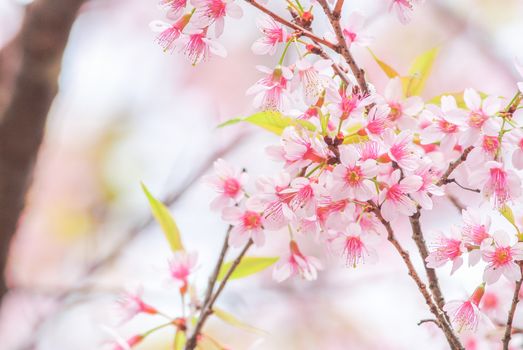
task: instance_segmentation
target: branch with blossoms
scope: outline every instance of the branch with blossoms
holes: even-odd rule
[[[287,13],[277,13],[256,0],[245,0],[246,4],[261,12],[262,16],[257,23],[262,36],[251,45],[256,55],[279,55],[273,67],[257,67],[263,75],[246,93],[254,96],[254,114],[224,122],[221,128],[244,122],[258,126],[277,135],[280,143],[267,147],[268,156],[281,164],[281,173],[271,176],[260,176],[249,182],[246,173],[220,159],[215,162],[215,174],[204,179],[218,194],[210,206],[230,226],[205,291],[198,291],[191,274],[195,265],[195,255],[185,251],[178,228],[167,210],[146,191],[156,217],[167,236],[175,257],[170,266],[171,278],[178,282],[182,306],[180,316],[167,318],[176,329],[175,348],[190,350],[212,343],[214,347],[226,348],[206,331],[205,324],[212,315],[238,327],[252,329],[218,307],[219,298],[229,281],[251,275],[273,265],[273,278],[279,283],[294,276],[313,281],[324,267],[320,258],[303,253],[306,241],[338,257],[347,266],[358,268],[377,261],[379,241],[386,240],[396,250],[433,318],[421,320],[419,324],[431,322],[437,325],[451,349],[464,349],[464,336],[480,336],[493,308],[492,298],[497,298],[495,287],[502,277],[515,287],[510,309],[505,322],[494,322],[504,339],[483,336],[481,341],[508,349],[514,329],[513,322],[520,296],[523,235],[513,213],[522,210],[521,174],[517,172],[523,169],[522,82],[512,100],[480,93],[470,87],[459,93],[448,93],[426,101],[420,97],[438,51],[433,49],[417,57],[405,76],[373,54],[374,59],[390,79],[383,93],[375,90],[351,52],[354,46],[370,46],[371,38],[365,34],[364,17],[356,11],[344,11],[344,1],[329,2],[321,0],[304,5],[300,0],[287,0]],[[243,10],[236,2],[221,0],[161,0],[173,23],[154,21],[151,28],[161,31],[156,39],[164,50],[174,52],[178,47],[194,66],[214,55],[224,57],[227,51],[218,41],[228,17],[240,18]],[[432,199],[439,196],[458,197],[464,191],[475,193],[476,203],[461,210],[462,225],[440,227],[433,241],[420,222],[425,212],[442,210]],[[466,256],[470,267],[481,262],[485,270],[474,291],[462,300],[447,300],[435,270],[451,262],[453,273],[462,267]],[[394,227],[400,222],[409,222],[412,229],[412,240],[423,262],[424,276],[417,270],[409,252],[400,241]],[[246,255],[265,245],[275,231],[289,236],[286,251],[276,253],[278,258]],[[391,0],[389,10],[396,12],[401,22],[407,23],[417,1]],[[139,299],[133,298],[133,316],[139,313],[164,315]],[[325,36],[312,30],[316,16],[324,16],[330,25]],[[511,232],[490,224],[493,216],[504,218]],[[233,249],[240,249],[233,261],[225,262]],[[144,335],[130,339],[143,341]],[[128,340],[127,347],[136,345]]]

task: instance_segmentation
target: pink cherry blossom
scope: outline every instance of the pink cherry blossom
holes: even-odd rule
[[[493,199],[496,206],[500,207],[508,201],[518,198],[521,194],[521,180],[515,172],[509,169],[505,169],[503,164],[495,161],[487,162],[477,170],[470,175],[469,182],[472,187],[481,189],[482,194]]]
[[[164,51],[168,51],[173,52],[179,39],[182,35],[182,31],[188,23],[190,18],[190,14],[185,16],[181,17],[178,21],[173,24],[169,24],[162,21],[154,21],[150,23],[150,27],[152,31],[159,32],[157,39],[158,44],[162,47]]]
[[[330,70],[332,64],[331,60],[322,59],[317,61],[313,64],[304,58],[296,62],[296,68],[298,72],[298,79],[302,89],[305,102],[309,105],[314,105],[320,97],[329,81],[328,76],[323,74],[326,70]]]
[[[368,96],[364,96],[361,92],[352,90],[344,86],[338,89],[334,89],[329,86],[326,90],[328,99],[332,102],[328,106],[329,110],[334,117],[344,120],[354,117],[360,116],[365,109],[365,107],[372,103],[374,97]]]
[[[260,247],[264,245],[265,241],[262,212],[263,208],[254,200],[247,200],[243,208],[239,207],[228,207],[223,210],[222,215],[223,220],[230,223],[233,227],[229,236],[229,244],[234,247],[243,247],[251,238],[256,246]]]
[[[328,147],[323,139],[316,135],[311,135],[308,131],[294,127],[287,127],[283,132],[281,139],[282,146],[273,146],[266,149],[276,160],[284,160],[287,171],[292,171],[309,166],[312,163],[321,163],[329,159],[332,154]]]
[[[346,42],[349,48],[352,44],[356,44],[360,46],[367,46],[371,43],[371,38],[363,32],[365,17],[361,13],[357,12],[352,12],[347,18],[345,26],[341,29],[344,36]]]
[[[190,62],[194,65],[208,60],[211,54],[221,57],[226,57],[227,53],[224,47],[218,42],[212,39],[208,38],[206,30],[194,30],[193,32],[182,36],[181,40],[183,44],[182,51]]]
[[[187,0],[160,0],[159,4],[160,4],[161,7],[164,7],[168,9],[168,18],[175,20],[177,19],[181,16],[187,5]]]
[[[304,177],[298,177],[293,179],[289,187],[280,191],[280,198],[288,205],[289,209],[296,213],[296,212],[300,212],[301,216],[310,216],[314,214],[316,207],[315,192],[316,184],[308,178]]]
[[[377,166],[375,161],[370,159],[362,162],[358,161],[360,156],[355,146],[350,145],[339,148],[341,164],[337,165],[333,172],[333,179],[334,183],[332,188],[333,198],[337,199],[346,198],[355,199],[364,202],[374,197],[377,193],[375,184],[370,179],[377,175]]]
[[[169,262],[169,270],[170,276],[175,283],[179,286],[180,290],[184,293],[188,285],[188,279],[191,274],[194,270],[196,266],[198,256],[196,252],[188,253],[184,251],[176,251]]]
[[[448,262],[452,262],[452,266],[451,275],[462,265],[463,261],[462,254],[466,252],[466,249],[462,240],[459,234],[459,230],[452,226],[452,237],[446,237],[443,233],[439,232],[437,239],[432,243],[430,255],[426,258],[427,266],[433,268],[441,267]]]
[[[469,154],[466,161],[469,166],[473,167],[495,159],[499,149],[500,143],[497,135],[495,136],[481,135],[474,145],[474,148]]]
[[[142,313],[149,314],[157,314],[157,310],[143,301],[143,288],[138,288],[136,292],[124,292],[117,301],[120,313],[120,325],[129,321],[137,315]]]
[[[404,170],[415,170],[418,165],[419,157],[414,152],[412,141],[412,134],[408,131],[402,131],[396,135],[393,130],[387,129],[383,135],[383,140],[388,149],[388,156],[394,161]]]
[[[283,27],[277,23],[270,17],[263,17],[257,20],[257,25],[259,29],[262,33],[263,37],[259,38],[252,46],[252,50],[255,54],[262,55],[268,54],[272,55],[276,52],[277,46],[280,43],[287,42],[289,35]]]
[[[403,96],[403,86],[399,77],[392,78],[387,85],[384,92],[384,98],[390,109],[389,119],[397,124],[400,129],[412,129],[416,123],[415,116],[421,112],[423,108],[423,100],[418,96],[412,96],[405,99]]]
[[[422,180],[422,184],[420,188],[416,191],[410,194],[411,198],[415,200],[422,208],[427,210],[431,210],[433,206],[433,202],[431,196],[443,196],[445,192],[441,188],[435,185],[435,183],[438,179],[435,173],[432,169],[432,165],[431,162],[425,159],[425,160],[420,161],[420,166],[412,174],[419,176]]]
[[[484,286],[479,286],[469,299],[464,301],[451,301],[445,304],[443,308],[444,310],[449,316],[454,326],[459,333],[465,330],[476,331],[481,315],[481,313],[478,306],[484,294]]]
[[[473,266],[479,262],[481,258],[481,252],[479,248],[484,240],[490,237],[489,230],[491,221],[490,216],[483,214],[477,209],[468,207],[462,211],[462,216],[464,224],[461,231],[465,245],[470,249],[469,254],[469,265]]]
[[[483,260],[487,262],[488,264],[484,272],[483,278],[485,282],[491,284],[497,282],[502,274],[510,281],[515,282],[521,278],[521,271],[519,265],[515,262],[523,259],[523,243],[519,242],[511,245],[510,238],[506,232],[502,231],[496,231],[491,239],[487,239],[483,241],[481,248]]]
[[[287,67],[279,65],[273,70],[263,66],[257,66],[258,70],[265,74],[265,77],[259,80],[251,87],[246,91],[247,95],[255,94],[254,107],[264,110],[273,110],[280,111],[289,104],[288,90],[288,83],[293,75],[291,70]]]
[[[423,182],[422,178],[416,175],[411,175],[407,176],[400,181],[401,175],[400,170],[395,170],[387,180],[387,187],[382,190],[379,195],[379,199],[381,203],[381,211],[384,219],[388,221],[392,221],[401,215],[410,216],[416,212],[416,204],[408,195],[418,190],[422,186]]]
[[[276,265],[273,271],[273,277],[277,282],[281,282],[294,275],[298,275],[307,280],[317,280],[317,271],[322,269],[322,264],[317,258],[310,256],[306,256],[302,254],[296,242],[291,240],[290,245],[290,253],[286,256],[282,257]]]
[[[286,172],[281,172],[278,176],[274,177],[261,176],[256,182],[257,191],[253,196],[251,200],[259,206],[264,208],[263,215],[264,227],[269,230],[277,230],[287,225],[292,217],[291,209],[288,206],[287,196],[286,196],[281,192],[290,187],[291,176]]]
[[[413,9],[413,3],[421,1],[419,0],[390,0],[389,11],[390,12],[394,11],[402,24],[406,24],[410,22]]]
[[[215,27],[215,36],[219,38],[222,34],[224,29],[224,23],[225,15],[237,19],[242,17],[243,13],[241,7],[232,0],[191,0],[191,4],[195,7],[192,24],[199,28],[207,27],[214,23]]]
[[[219,159],[214,162],[214,168],[215,174],[205,177],[204,181],[214,188],[214,190],[220,195],[211,202],[210,206],[212,210],[220,210],[227,206],[237,203],[243,198],[244,193],[243,188],[247,180],[247,174],[239,169],[232,166],[222,159]]]
[[[386,105],[374,105],[370,110],[365,121],[364,126],[365,130],[371,138],[380,137],[386,130],[391,128],[393,124],[390,119],[390,108]]]
[[[439,142],[441,151],[447,155],[452,151],[458,142],[462,131],[464,130],[466,116],[463,111],[458,109],[454,97],[450,96],[443,96],[441,99],[441,108],[431,105],[423,112],[425,117],[433,121],[430,125],[422,130],[420,136],[422,144],[427,144]]]
[[[348,266],[355,267],[359,264],[364,263],[368,263],[372,264],[376,262],[378,257],[375,248],[373,247],[379,239],[376,234],[367,233],[363,233],[359,224],[354,223],[349,224],[344,232],[337,232],[330,240],[333,248],[345,257],[347,267]]]
[[[467,88],[464,93],[464,98],[467,108],[470,110],[467,123],[469,127],[460,140],[463,146],[467,147],[475,142],[482,133],[491,136],[497,136],[499,129],[498,123],[491,117],[499,111],[501,107],[500,98],[489,96],[483,100],[482,99],[478,92],[473,89]]]

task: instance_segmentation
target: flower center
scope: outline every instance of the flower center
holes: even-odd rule
[[[495,136],[484,136],[483,139],[482,147],[485,152],[490,154],[493,155],[495,154],[499,146],[499,141],[497,137]]]
[[[362,175],[363,175],[360,167],[359,166],[355,166],[355,167],[347,169],[346,179],[347,183],[351,186],[357,186],[361,181]]]
[[[458,130],[458,126],[445,120],[439,120],[438,122],[438,126],[442,132],[449,134],[454,133],[456,133]]]
[[[399,119],[402,115],[402,108],[400,104],[398,103],[391,102],[390,104],[389,102],[390,111],[389,116],[390,120],[395,121]]]
[[[497,247],[494,253],[494,257],[493,261],[495,267],[499,267],[504,265],[512,261],[512,255],[511,248],[509,247]]]
[[[469,126],[476,128],[481,128],[484,123],[488,118],[487,114],[486,116],[482,111],[474,111],[470,113],[469,118],[469,123],[468,121]]]
[[[245,228],[250,230],[259,228],[261,225],[261,218],[259,214],[255,212],[250,211],[246,211],[244,215],[243,220],[243,224]]]
[[[236,197],[241,187],[239,183],[236,179],[232,178],[228,178],[224,183],[223,187],[224,189],[224,193],[229,197]]]

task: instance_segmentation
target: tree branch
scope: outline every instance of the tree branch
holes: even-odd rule
[[[61,61],[71,28],[78,11],[84,0],[39,0],[29,5],[21,31],[16,39],[20,46],[22,60],[20,64],[20,70],[15,82],[13,94],[1,120],[0,129],[0,270],[2,274],[0,281],[0,298],[4,296],[8,287],[4,276],[10,243],[16,231],[18,220],[24,206],[25,196],[31,181],[32,173],[39,148],[43,138],[47,115],[58,89],[57,79]]]
[[[217,290],[204,306],[201,311],[197,323],[193,332],[189,339],[187,341],[185,346],[185,350],[194,350],[197,345],[198,338],[204,325],[208,318],[213,312],[214,304],[222,292],[231,275],[238,266],[250,247],[252,246],[253,242],[252,240],[249,240],[240,253],[234,261],[221,282]],[[221,266],[220,259],[214,270],[219,272]],[[209,284],[208,289],[206,294],[212,293],[212,289],[214,285]],[[223,258],[221,261],[223,262]]]
[[[509,350],[509,344],[511,339],[512,331],[512,325],[514,317],[515,312],[519,301],[519,294],[523,280],[522,277],[516,284],[513,296],[512,301],[507,320],[506,325],[504,336],[502,340],[503,346],[503,350]],[[523,270],[523,263],[519,263],[520,270]]]
[[[332,26],[336,35],[338,41],[338,45],[340,49],[338,51],[344,58],[348,64],[356,79],[360,88],[364,94],[368,94],[369,92],[367,84],[365,78],[363,69],[360,69],[358,65],[354,59],[347,45],[340,23],[339,19],[339,15],[335,16],[331,11],[329,6],[326,0],[318,0],[318,4],[319,3]],[[343,0],[338,0],[336,7],[340,6],[339,10],[341,14],[341,7],[343,4]]]
[[[380,209],[373,204],[374,212],[375,214],[387,231],[387,238],[398,252],[403,260],[408,270],[408,273],[416,284],[430,310],[437,320],[440,328],[443,332],[452,350],[453,349],[464,350],[464,348],[457,337],[443,312],[440,310],[434,302],[426,286],[421,279],[412,262],[408,253],[395,238],[393,230],[389,222],[386,221],[381,214]]]

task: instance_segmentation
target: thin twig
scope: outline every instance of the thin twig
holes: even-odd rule
[[[521,277],[520,280],[516,282],[510,310],[508,316],[504,336],[502,340],[503,346],[503,350],[509,350],[509,344],[511,339],[512,331],[512,325],[514,317],[515,312],[519,301],[519,294],[523,280]],[[519,263],[520,271],[522,270],[523,264]]]
[[[448,184],[453,183],[457,185],[459,187],[465,190],[477,193],[478,193],[482,192],[478,189],[475,189],[469,188],[465,186],[464,186],[459,183],[454,179],[447,179],[445,182],[445,184]]]
[[[318,0],[318,2],[322,8],[330,23],[333,28],[338,41],[339,51],[338,51],[344,58],[349,66],[357,81],[360,88],[364,94],[368,94],[369,92],[365,77],[364,71],[361,69],[359,67],[352,55],[349,49],[344,36],[339,20],[339,16],[335,17],[328,4],[326,0]],[[341,6],[343,5],[343,1],[337,3]],[[340,10],[341,13],[341,7]]]
[[[459,158],[453,162],[450,163],[449,166],[438,182],[436,184],[437,186],[441,186],[447,183],[448,178],[457,167],[466,160],[469,154],[472,150],[474,147],[472,146],[468,146],[470,147],[467,147]]]
[[[197,345],[197,341],[203,327],[208,318],[213,312],[214,304],[224,289],[227,282],[232,274],[238,266],[245,255],[254,242],[250,239],[235,260],[234,260],[229,269],[223,278],[218,288],[207,304],[201,311],[200,316],[198,320],[194,330],[191,336],[187,341],[185,346],[185,350],[191,350],[195,349]]]
[[[245,0],[246,2],[260,10],[262,12],[273,18],[274,20],[280,23],[301,33],[301,35],[305,36],[328,47],[334,51],[339,52],[340,48],[334,44],[329,41],[317,36],[313,33],[306,29],[298,25],[287,20],[273,12],[264,6],[260,4],[254,0]]]
[[[387,238],[398,252],[403,260],[408,270],[408,274],[416,284],[430,310],[438,321],[440,329],[442,330],[451,348],[454,349],[464,350],[464,349],[442,311],[438,307],[433,300],[426,286],[421,279],[414,266],[407,251],[403,248],[396,238],[390,223],[385,220],[381,214],[380,209],[373,205],[375,214],[387,231]]]
[[[440,326],[437,320],[433,319],[424,319],[420,320],[417,324],[419,326],[425,323],[429,323],[431,322],[435,324],[439,327],[440,327]]]

